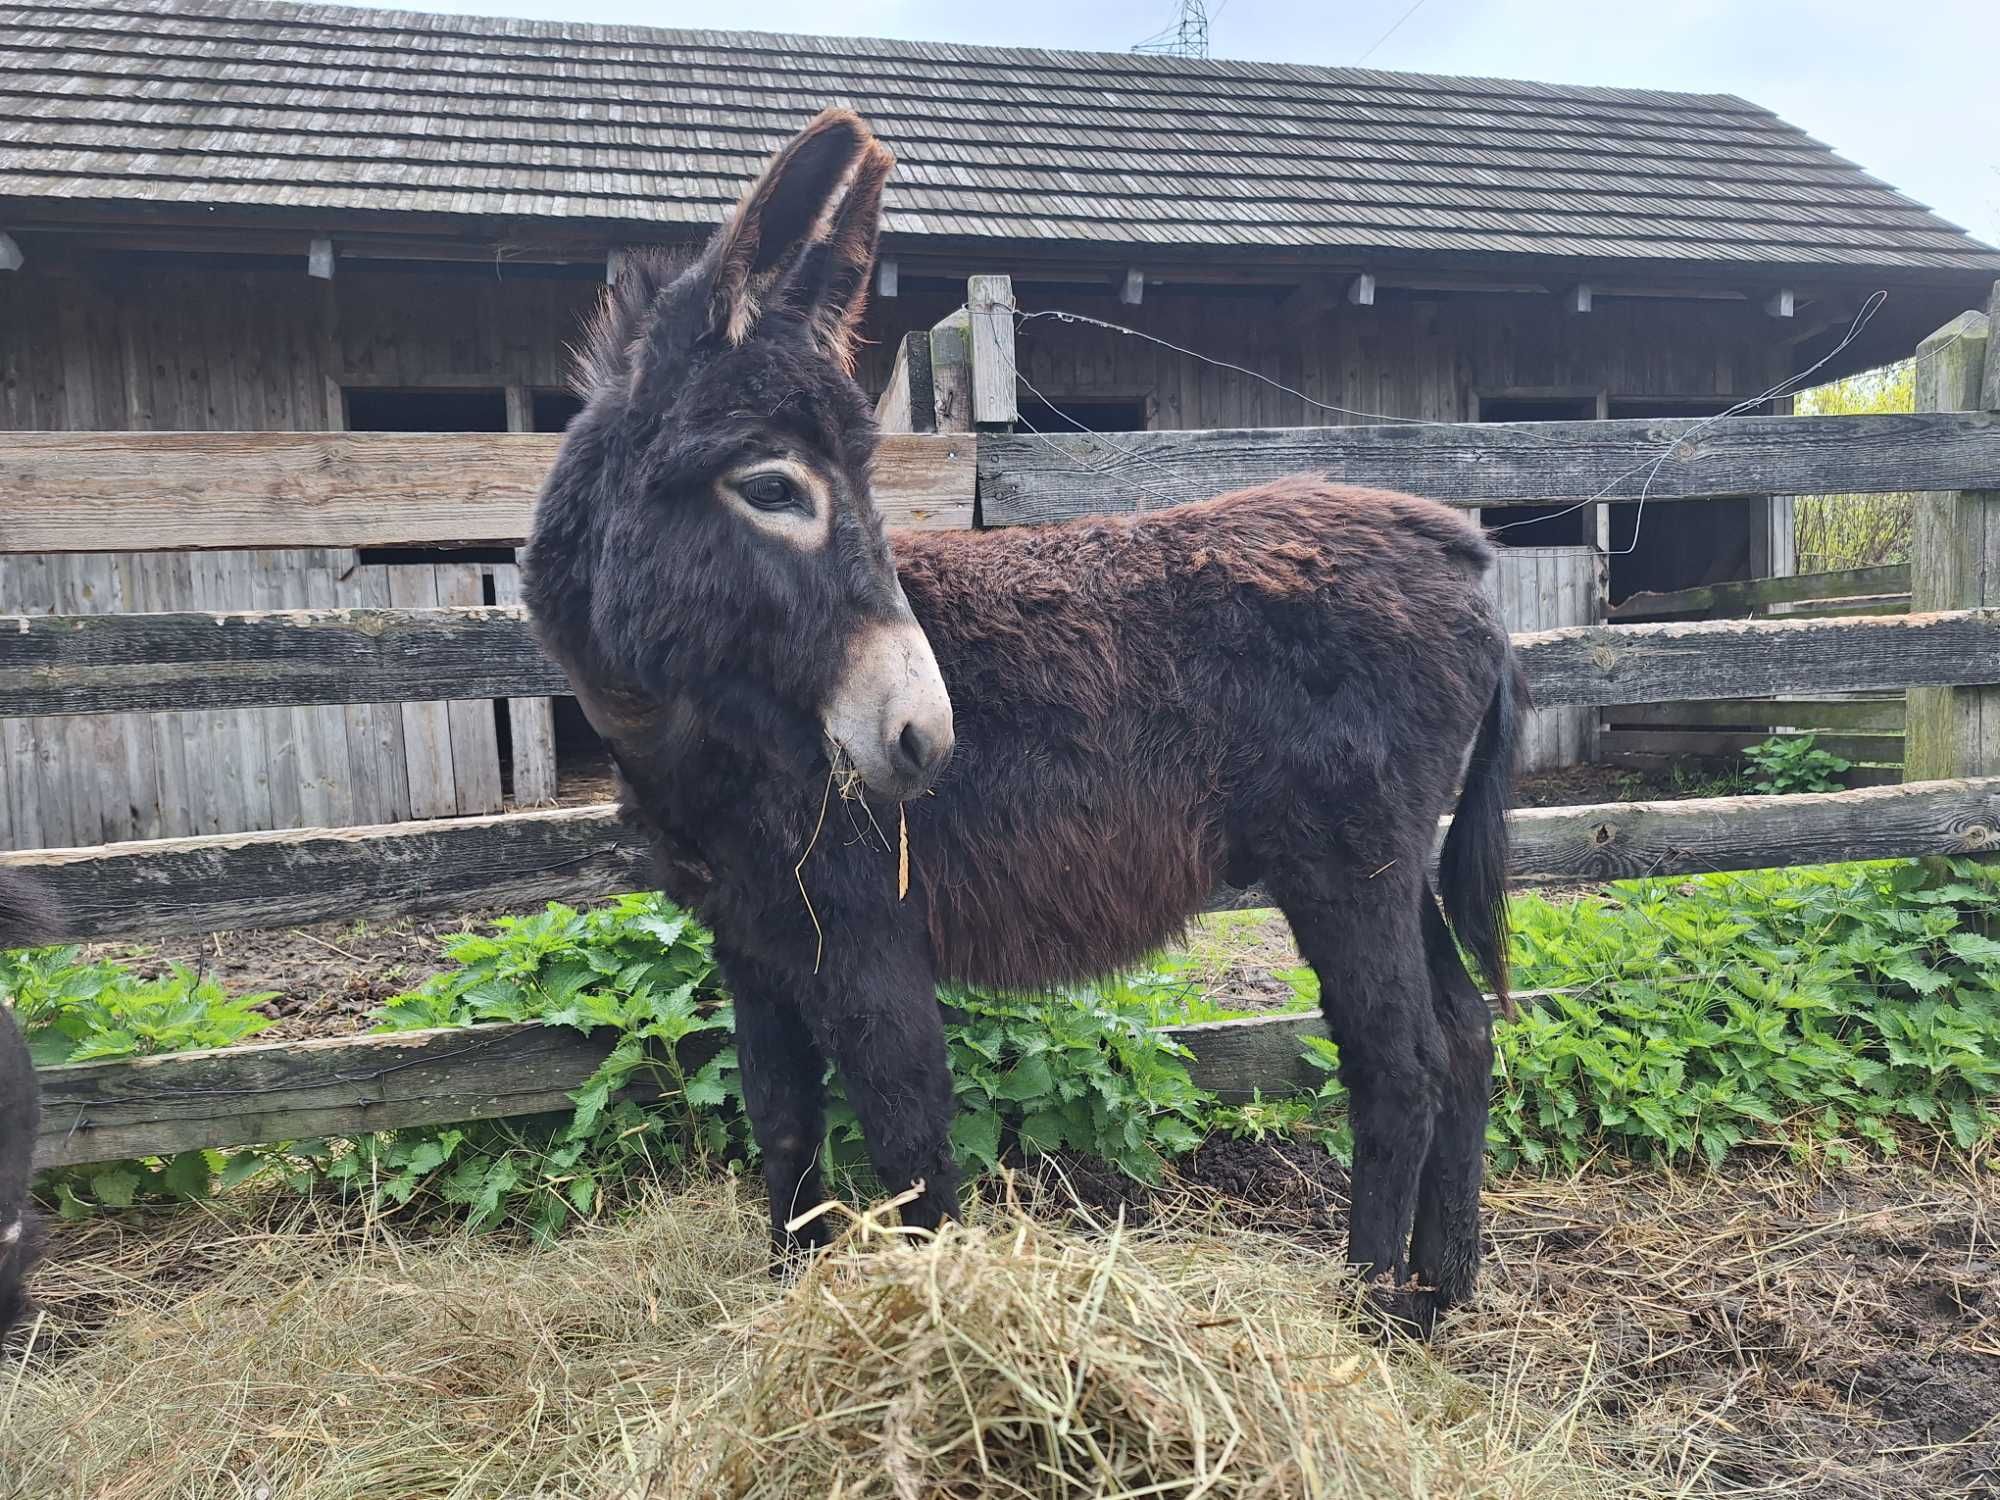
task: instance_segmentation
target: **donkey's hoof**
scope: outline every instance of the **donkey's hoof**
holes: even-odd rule
[[[1427,1341],[1434,1331],[1440,1307],[1436,1294],[1413,1279],[1399,1284],[1384,1278],[1374,1278],[1366,1283],[1360,1305],[1362,1325],[1385,1341],[1401,1337]]]

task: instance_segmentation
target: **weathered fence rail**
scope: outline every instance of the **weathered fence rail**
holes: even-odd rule
[[[38,1169],[192,1150],[354,1135],[417,1125],[502,1118],[570,1109],[570,1095],[601,1065],[615,1038],[535,1022],[260,1044],[39,1070],[44,1113],[34,1159]],[[1283,1015],[1163,1028],[1160,1033],[1190,1050],[1189,1072],[1197,1084],[1231,1102],[1310,1089],[1323,1080],[1302,1058],[1302,1038],[1326,1035],[1317,1015]],[[709,1031],[684,1039],[676,1056],[690,1073],[711,1058],[723,1039]],[[628,1091],[630,1097],[655,1097],[653,1085],[641,1082]]]
[[[414,610],[343,610],[71,616],[0,616],[0,716],[40,715],[545,695],[564,691],[564,678],[540,653],[521,607],[484,606]],[[1969,610],[1897,617],[1743,620],[1581,627],[1520,635],[1515,639],[1539,706],[1588,705],[1982,683],[2000,679],[2000,610]]]
[[[613,805],[357,828],[207,836],[0,855],[0,866],[33,868],[50,884],[79,938],[154,937],[388,917],[536,908],[548,900],[585,901],[645,887],[650,879],[643,840],[622,824]],[[2000,777],[1882,787],[1819,796],[1746,797],[1525,809],[1511,813],[1511,878],[1522,884],[1575,883],[1858,859],[1989,852],[2000,842]],[[1221,891],[1212,904],[1217,909],[1270,904],[1256,891]]]

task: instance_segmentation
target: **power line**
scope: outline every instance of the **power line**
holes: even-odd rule
[[[1160,31],[1132,46],[1131,51],[1192,58],[1208,57],[1210,20],[1204,0],[1180,0],[1176,18]]]
[[[1354,66],[1361,66],[1407,22],[1424,4],[1426,0],[1415,0],[1382,35],[1363,53]]]

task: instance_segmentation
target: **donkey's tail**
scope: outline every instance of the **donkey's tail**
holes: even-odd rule
[[[1508,970],[1507,864],[1509,843],[1506,818],[1512,788],[1518,718],[1531,704],[1527,682],[1510,648],[1506,653],[1465,772],[1462,790],[1441,854],[1439,872],[1443,907],[1461,944],[1471,953],[1498,999],[1503,1014],[1513,1015]]]
[[[0,948],[44,946],[61,941],[62,925],[41,882],[21,871],[0,869]]]

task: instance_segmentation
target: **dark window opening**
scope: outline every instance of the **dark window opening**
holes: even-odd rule
[[[1083,399],[1072,401],[1059,399],[1053,404],[1032,400],[1023,400],[1017,409],[1023,429],[1049,434],[1082,431],[1102,433],[1141,431],[1147,430],[1146,402],[1140,401],[1105,402]]]
[[[1480,512],[1480,521],[1501,545],[1521,547],[1583,545],[1593,541],[1591,507],[1571,505],[1487,507]],[[1585,397],[1483,397],[1479,403],[1479,422],[1537,422],[1594,420],[1597,416],[1597,398]]]
[[[451,390],[351,387],[344,389],[348,430],[356,432],[504,432],[508,430],[505,395],[502,390]]]
[[[583,403],[573,392],[564,389],[538,390],[531,392],[531,430],[538,433],[558,433],[565,430],[572,419],[581,411]]]
[[[1609,508],[1609,591],[1614,604],[1640,592],[1665,592],[1751,578],[1770,572],[1768,553],[1769,500],[1749,499],[1612,503]],[[1728,399],[1623,398],[1609,402],[1609,415],[1615,419],[1699,418],[1716,416],[1736,404]],[[1767,414],[1768,404],[1750,408],[1744,414]]]

